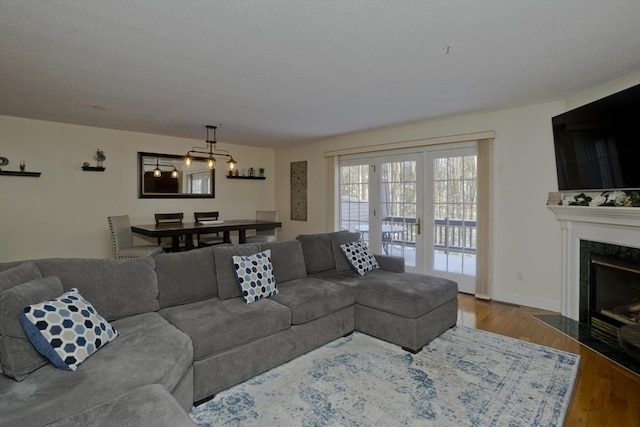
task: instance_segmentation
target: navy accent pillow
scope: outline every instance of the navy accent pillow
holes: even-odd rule
[[[276,286],[270,255],[271,250],[269,250],[248,256],[233,256],[234,269],[243,300],[248,304],[277,294],[278,290]]]
[[[25,307],[20,319],[26,335],[36,350],[48,359],[57,367],[64,370],[75,371],[81,363],[103,346],[117,337],[118,333],[95,309],[89,302],[80,295],[77,289],[73,288],[59,297],[54,299]]]

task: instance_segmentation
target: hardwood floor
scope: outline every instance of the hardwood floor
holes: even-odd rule
[[[527,307],[477,299],[471,295],[459,294],[458,324],[488,331],[581,355],[580,366],[572,398],[565,421],[565,427],[581,426],[598,427],[640,427],[640,376],[625,369],[534,317],[535,314],[558,314],[556,313]]]

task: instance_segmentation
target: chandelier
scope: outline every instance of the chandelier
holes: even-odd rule
[[[194,147],[185,155],[184,160],[186,166],[190,166],[193,160],[202,160],[207,162],[209,169],[214,170],[216,165],[216,157],[228,158],[227,163],[230,171],[233,171],[237,163],[232,156],[227,150],[221,150],[217,149],[216,132],[217,126],[210,125],[206,125],[207,133],[207,137],[205,142],[208,146],[204,147]],[[213,140],[210,140],[209,136],[209,132],[212,128],[213,132]]]

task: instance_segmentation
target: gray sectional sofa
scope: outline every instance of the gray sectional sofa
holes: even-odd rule
[[[0,264],[0,358],[4,374],[0,376],[0,426],[83,425],[140,425],[153,416],[153,424],[171,426],[192,425],[187,413],[193,404],[210,399],[214,394],[356,330],[384,339],[414,352],[457,322],[457,283],[448,280],[405,272],[402,258],[375,255],[380,267],[360,277],[350,266],[339,248],[340,244],[359,239],[355,233],[337,232],[300,236],[295,240],[243,245],[223,245],[179,253],[158,254],[150,258],[126,259],[48,259]],[[23,307],[50,298],[40,289],[49,276],[58,276],[64,292],[74,287],[117,329],[119,336],[92,355],[74,372],[60,371],[34,351],[15,320]],[[252,254],[270,249],[273,270],[279,294],[247,305],[241,297],[232,265],[232,256]]]

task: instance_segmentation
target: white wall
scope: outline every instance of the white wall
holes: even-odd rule
[[[546,207],[547,193],[557,188],[551,117],[567,110],[565,100],[506,110],[427,121],[340,136],[302,146],[276,150],[277,181],[276,206],[280,210],[283,223],[282,238],[293,238],[298,234],[328,231],[334,215],[332,201],[334,190],[328,171],[329,160],[323,156],[326,151],[485,131],[495,130],[493,173],[494,210],[492,219],[493,261],[492,296],[497,300],[560,311],[561,244],[559,223]],[[289,162],[307,160],[309,164],[308,222],[290,221],[289,166]],[[592,90],[588,94],[571,98],[571,108],[598,97],[602,97],[640,82],[640,78],[635,74]]]
[[[183,154],[193,146],[204,146],[204,141],[48,122],[4,116],[0,116],[0,156],[7,157],[11,163],[3,170],[17,170],[19,160],[26,160],[26,170],[43,172],[40,178],[0,176],[0,261],[54,257],[111,257],[111,249],[107,216],[129,214],[132,224],[154,223],[154,212],[184,212],[186,221],[192,219],[194,211],[220,210],[221,218],[254,218],[257,209],[274,209],[274,150],[220,143],[220,148],[229,150],[240,163],[239,168],[265,167],[267,177],[265,181],[231,180],[225,179],[223,167],[216,171],[216,199],[138,199],[137,178],[137,151],[143,151],[176,154]],[[82,162],[87,161],[94,165],[93,155],[98,147],[106,153],[105,172],[86,172],[81,170]]]

